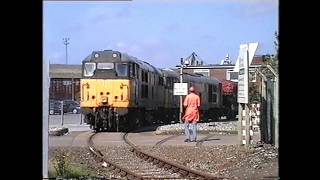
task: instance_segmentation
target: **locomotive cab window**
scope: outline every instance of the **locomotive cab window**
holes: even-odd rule
[[[217,103],[217,94],[213,94],[212,96],[213,96],[212,102],[215,103]]]
[[[212,90],[213,92],[217,92],[217,86],[216,85],[212,85]]]
[[[135,77],[136,75],[136,67],[134,63],[130,64],[129,65],[130,77]]]
[[[97,69],[104,69],[108,70],[109,69],[113,69],[114,68],[114,64],[112,63],[98,63],[97,65]]]
[[[116,69],[117,76],[123,77],[127,77],[128,75],[128,65],[123,63],[117,63],[116,66],[115,71]]]
[[[217,90],[217,86],[213,84],[209,84],[208,89],[208,102],[215,103],[217,102],[217,93],[216,95]]]
[[[94,63],[85,63],[84,68],[84,76],[88,76],[86,77],[90,76],[93,76],[94,72],[96,68],[96,64]]]

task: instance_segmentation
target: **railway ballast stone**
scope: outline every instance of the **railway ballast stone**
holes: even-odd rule
[[[215,122],[203,123],[199,123],[197,124],[197,128],[198,132],[203,133],[212,133],[210,132],[218,133],[222,133],[237,134],[237,125],[238,121],[230,121],[228,122]],[[184,124],[182,123],[176,123],[178,124],[173,124],[160,126],[156,129],[155,134],[159,135],[164,134],[179,134],[184,133]]]
[[[61,136],[69,132],[68,128],[64,127],[51,127],[49,130],[49,135],[52,136]]]

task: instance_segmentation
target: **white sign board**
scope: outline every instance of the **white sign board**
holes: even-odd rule
[[[249,62],[251,62],[256,51],[258,44],[256,43],[252,43],[248,44],[241,44],[240,47],[239,55],[238,60],[239,65],[238,84],[238,103],[248,103],[249,99],[249,92],[248,94],[249,86]]]
[[[244,45],[240,45],[239,60],[239,66],[238,83],[238,103],[248,103],[248,45],[246,44],[242,44]]]
[[[174,83],[174,95],[187,95],[188,91],[188,83]]]
[[[249,46],[249,63],[250,65],[256,52],[258,47],[258,43],[250,43]],[[235,66],[233,70],[233,72],[239,72],[239,55],[238,58],[236,62]]]

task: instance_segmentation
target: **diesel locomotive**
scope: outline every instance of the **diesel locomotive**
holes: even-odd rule
[[[128,131],[140,126],[149,125],[153,123],[162,123],[167,124],[173,122],[179,122],[179,96],[173,95],[173,84],[179,81],[179,73],[171,69],[159,69],[144,61],[138,59],[125,53],[111,50],[105,50],[103,51],[94,51],[83,60],[82,65],[82,78],[80,81],[80,94],[81,98],[80,105],[85,118],[85,122],[95,131]],[[196,90],[201,99],[201,120],[215,119],[221,115],[220,110],[222,107],[222,86],[220,81],[216,79],[194,74],[183,74],[183,82],[196,87]]]

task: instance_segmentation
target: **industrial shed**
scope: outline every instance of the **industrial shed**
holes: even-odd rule
[[[49,69],[50,83],[49,96],[50,100],[71,100],[80,101],[80,80],[82,75],[81,74],[81,65],[76,65],[56,64],[50,64]]]

